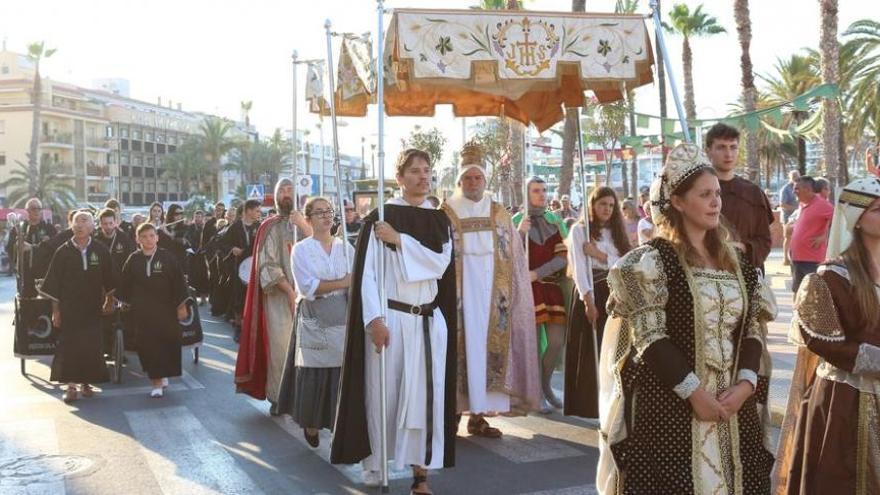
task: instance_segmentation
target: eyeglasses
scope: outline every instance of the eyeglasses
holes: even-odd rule
[[[324,218],[331,218],[333,217],[335,212],[331,209],[329,210],[316,210],[312,212],[309,216],[311,217]]]

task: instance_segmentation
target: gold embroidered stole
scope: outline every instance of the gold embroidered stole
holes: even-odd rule
[[[489,325],[487,338],[486,391],[509,393],[506,386],[506,380],[511,327],[510,306],[513,296],[513,253],[511,245],[513,235],[509,213],[496,202],[491,202],[490,217],[459,218],[453,209],[445,203],[442,208],[450,218],[453,234],[453,245],[456,253],[455,260],[457,291],[458,331],[457,347],[458,351],[458,393],[466,398],[468,391],[466,353],[462,294],[463,272],[464,233],[471,232],[492,231],[494,251],[493,284],[491,296]]]

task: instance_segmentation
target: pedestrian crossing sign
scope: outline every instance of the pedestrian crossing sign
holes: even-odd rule
[[[247,193],[247,199],[255,199],[260,201],[264,201],[265,192],[263,184],[249,184],[246,189]]]

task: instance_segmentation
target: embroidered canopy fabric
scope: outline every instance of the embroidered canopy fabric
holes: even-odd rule
[[[625,91],[652,81],[653,56],[643,16],[610,14],[581,14],[557,12],[395,9],[386,39],[386,114],[394,116],[432,116],[436,104],[453,104],[455,116],[505,116],[534,125],[542,132],[563,118],[563,108],[584,106],[584,92],[590,89],[603,104],[621,99]]]

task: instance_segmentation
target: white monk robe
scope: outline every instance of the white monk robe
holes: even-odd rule
[[[399,471],[410,465],[424,466],[426,456],[427,426],[426,401],[426,372],[422,317],[386,308],[386,325],[389,330],[389,345],[386,349],[386,382],[388,453]],[[431,303],[438,292],[438,283],[451,261],[452,247],[451,240],[445,243],[441,254],[424,247],[409,235],[401,234],[401,246],[395,251],[385,249],[385,283],[387,298],[409,304],[420,305]],[[433,359],[433,431],[431,464],[427,468],[438,469],[443,467],[444,453],[444,410],[447,327],[440,309],[436,308],[430,321],[431,348]],[[362,461],[365,470],[377,472],[380,468],[380,418],[379,367],[380,357],[368,334],[365,348],[367,421],[372,454]],[[371,234],[365,258],[361,293],[365,328],[376,318],[381,316],[376,270],[378,240]],[[387,204],[408,206],[402,199],[393,198]],[[426,201],[419,207],[433,209],[431,203]]]
[[[459,410],[467,410],[474,414],[481,414],[495,412],[510,412],[510,396],[500,392],[487,392],[487,348],[491,298],[494,276],[494,261],[495,255],[492,231],[464,232],[462,241],[463,253],[455,253],[462,258],[462,310],[464,319],[465,347],[467,371],[469,405],[459,404]],[[462,196],[454,196],[446,201],[460,219],[476,217],[490,217],[492,200],[490,195],[485,195],[481,201],[474,202]]]

